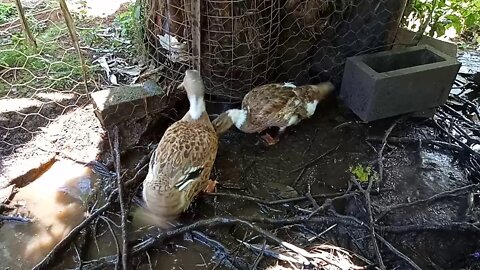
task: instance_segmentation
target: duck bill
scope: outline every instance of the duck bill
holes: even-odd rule
[[[178,88],[180,90],[184,88],[184,83],[183,82],[177,86],[177,90]]]

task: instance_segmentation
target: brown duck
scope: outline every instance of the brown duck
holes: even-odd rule
[[[298,87],[290,83],[280,84],[268,84],[254,88],[250,92],[246,94],[242,102],[241,109],[230,109],[219,115],[213,122],[214,127],[219,135],[225,132],[233,125],[243,132],[248,133],[259,133],[271,127],[278,127],[279,131],[275,139],[267,133],[261,137],[269,145],[276,144],[281,136],[289,126],[296,125],[304,119],[310,118],[314,113],[319,102],[326,98],[334,89],[333,83],[325,82],[315,85],[306,85]]]
[[[211,192],[214,187],[214,182],[209,178],[216,157],[218,145],[218,138],[206,112],[204,98],[204,85],[199,73],[194,70],[187,70],[183,82],[177,87],[185,89],[190,103],[189,110],[182,119],[174,123],[167,129],[152,156],[149,164],[148,173],[143,184],[143,198],[150,216],[154,219],[155,224],[162,227],[169,225],[178,215],[187,209],[194,198],[202,191]]]

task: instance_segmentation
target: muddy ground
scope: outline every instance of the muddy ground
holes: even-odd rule
[[[328,244],[346,249],[351,256],[346,260],[358,265],[374,267],[378,265],[369,230],[359,224],[368,224],[368,204],[354,182],[350,168],[359,165],[373,168],[374,172],[379,173],[379,153],[386,130],[399,119],[387,119],[368,124],[362,123],[333,97],[320,105],[314,117],[289,130],[278,145],[266,147],[256,135],[244,134],[233,128],[221,138],[214,174],[219,183],[217,195],[201,195],[180,220],[185,225],[208,220],[189,234],[180,233],[148,248],[148,252],[131,256],[132,263],[142,269],[149,269],[149,263],[155,269],[253,269],[264,269],[278,264],[293,270],[291,264],[272,258],[268,250],[295,257],[292,253],[270,241],[266,241],[264,235],[240,224],[232,225],[230,221],[237,218],[254,221],[257,226],[285,241],[311,251],[315,245]],[[400,121],[395,125],[383,150],[383,174],[378,191],[376,181],[370,198],[376,232],[388,242],[378,242],[382,259],[387,269],[416,269],[404,259],[407,257],[422,269],[478,269],[479,262],[477,254],[480,249],[478,222],[480,213],[478,207],[478,169],[471,162],[477,158],[466,149],[457,145],[434,124],[461,123],[468,120],[476,127],[475,120],[461,119],[462,110],[457,111],[458,116],[446,115],[447,108],[441,107],[433,119],[409,118]],[[72,160],[72,156],[84,162],[96,158],[105,164],[110,171],[114,171],[105,129],[101,128],[91,109],[87,107],[58,119],[58,123],[50,126],[40,138],[42,142],[51,141],[50,149],[61,149],[58,160]],[[112,229],[118,242],[121,236],[118,203],[114,202],[102,216],[109,221],[91,223],[76,242],[82,249],[81,261],[85,269],[102,269],[113,264],[117,254],[116,241],[108,232]],[[138,173],[138,184],[147,172],[139,166],[148,162],[148,154],[160,139],[166,127],[186,111],[185,100],[166,118],[160,115],[152,120],[144,134],[132,133],[131,123],[120,127],[121,133],[120,141],[132,141],[132,135],[137,143],[122,149],[122,175],[125,171],[124,181],[132,178]],[[90,175],[91,184],[85,200],[73,196],[67,205],[80,204],[92,213],[101,206],[116,187],[115,178]],[[18,268],[11,254],[1,255],[11,269],[23,269],[34,266],[70,230],[79,224],[81,220],[60,217],[55,221],[40,227],[30,241],[35,242],[38,234],[52,226],[66,230],[39,248],[42,255]],[[136,219],[140,189],[134,187],[127,191],[133,196],[128,227],[131,245],[148,243],[158,233],[155,229],[143,230]],[[71,247],[68,256],[61,257],[57,270],[79,266],[78,256]],[[3,227],[20,235],[31,233],[25,229],[28,225],[5,221]],[[209,103],[207,109],[212,114],[216,114],[236,104]],[[332,206],[324,207],[325,198],[334,198]],[[320,206],[323,210],[313,214],[311,222],[305,220]],[[213,226],[208,219],[224,217]],[[332,254],[340,254],[330,247],[322,247]],[[13,196],[10,206],[17,207],[18,201]],[[445,142],[437,146],[430,144],[432,140]],[[145,123],[146,119],[140,119],[133,126]],[[34,218],[35,212],[22,215]],[[343,194],[347,194],[346,199],[336,198]],[[98,259],[109,255],[106,262]],[[72,144],[75,148],[62,148]],[[277,201],[291,198],[288,202]],[[96,204],[92,205],[93,194]],[[83,134],[89,136],[69,136]]]
[[[350,259],[359,265],[375,265],[376,258],[368,230],[361,228],[351,219],[368,223],[367,206],[363,194],[355,192],[350,166],[371,166],[378,172],[378,154],[385,131],[397,119],[388,119],[369,124],[361,123],[347,110],[339,106],[336,100],[332,99],[321,105],[314,117],[289,130],[280,143],[270,147],[264,146],[256,135],[243,134],[233,129],[222,137],[215,167],[215,176],[219,184],[217,196],[205,195],[198,198],[181,220],[185,224],[214,217],[243,218],[257,220],[256,224],[286,241],[307,249],[313,245],[326,243],[344,248],[365,259]],[[376,219],[391,206],[424,200],[437,194],[468,186],[449,195],[393,210],[376,222],[377,233],[423,269],[476,269],[479,260],[474,256],[480,248],[479,231],[473,224],[479,220],[477,186],[467,187],[477,183],[478,176],[473,173],[468,162],[470,158],[465,149],[438,147],[426,143],[429,139],[448,141],[431,119],[409,119],[397,123],[383,152],[384,171],[379,191],[371,194],[373,215]],[[277,264],[277,261],[264,254],[261,258],[244,243],[257,244],[261,248],[266,241],[247,228],[237,224],[202,228],[187,237],[172,238],[157,245],[148,253],[154,269],[190,269],[194,268],[221,269],[250,269],[256,264],[259,270]],[[148,153],[161,137],[163,131],[172,120],[161,118],[157,123],[153,123],[135,146],[124,150],[122,172],[127,171],[125,179],[132,177],[138,164],[148,159]],[[115,241],[106,231],[108,226],[95,223],[97,232],[88,236],[101,242],[99,248],[90,243],[82,260],[88,269],[104,268],[95,259],[116,253]],[[386,269],[415,269],[386,245],[378,243]],[[316,222],[292,221],[309,215],[324,202],[323,196],[334,197],[348,191],[352,196],[334,201],[333,206],[312,216]],[[134,244],[149,237],[132,223],[130,237]],[[85,110],[79,116],[84,126],[91,121],[96,122],[91,111]],[[108,197],[115,180],[104,178],[100,184]],[[148,261],[144,255],[132,259],[135,264],[148,270]],[[118,207],[114,206],[105,216],[118,224]],[[73,254],[59,265],[59,269],[75,266]],[[269,204],[268,202],[287,198],[301,198],[287,203]],[[178,120],[186,108],[180,108],[171,117]],[[107,148],[102,162],[111,164]],[[138,206],[134,202],[130,210],[134,218]],[[104,131],[100,128],[94,138],[101,139]],[[315,203],[305,198],[308,193],[316,198]],[[219,106],[209,106],[209,111],[216,113],[213,109]],[[409,143],[397,143],[400,137]],[[265,218],[273,219],[267,222],[257,222]],[[119,239],[119,228],[113,227]],[[138,199],[140,193],[132,190]],[[140,179],[146,174],[143,169]],[[251,199],[265,201],[260,203]],[[286,250],[277,251],[288,254]]]

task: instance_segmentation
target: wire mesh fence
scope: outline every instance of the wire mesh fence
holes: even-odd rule
[[[330,80],[338,84],[341,80],[344,58],[358,54],[388,49],[392,44],[407,1],[383,0],[379,1],[297,0],[280,1],[226,0],[197,1],[173,0],[165,1],[141,0],[145,23],[144,39],[147,54],[161,69],[162,76],[166,79],[166,85],[176,84],[181,80],[184,70],[192,67],[200,70],[204,78],[208,93],[222,97],[228,101],[238,100],[253,87],[264,83],[288,81],[298,84],[317,83],[321,81]]]
[[[343,65],[346,57],[362,53],[388,49],[393,42],[406,2],[390,0],[375,1],[293,0],[284,1],[224,0],[199,1],[171,0],[166,1],[148,0],[138,0],[135,11],[143,26],[138,28],[129,28],[123,35],[132,35],[137,31],[142,37],[143,51],[156,68],[151,70],[159,73],[164,86],[173,91],[183,77],[186,68],[196,68],[201,70],[211,99],[229,102],[239,101],[252,87],[271,82],[292,82],[298,84],[314,83],[330,80],[338,84],[341,80]],[[81,63],[70,36],[57,1],[41,1],[35,6],[27,7],[25,13],[27,22],[36,40],[37,47],[33,46],[25,35],[14,4],[9,5],[9,19],[0,18],[0,156],[4,157],[23,147],[33,150],[40,148],[58,151],[58,147],[70,151],[73,146],[58,145],[56,130],[41,147],[36,139],[43,138],[47,127],[60,117],[67,115],[89,104],[88,93],[98,89],[95,82],[100,81],[105,85],[128,83],[135,81],[109,78],[94,68],[90,81],[86,82],[82,72]],[[94,47],[100,43],[108,47],[115,43],[119,46],[132,46],[111,30],[90,22],[76,28],[79,35],[82,52],[91,68],[119,61],[112,49],[102,50]],[[140,71],[136,68],[135,82]],[[79,117],[77,123],[86,122]],[[92,59],[103,60],[93,63]],[[64,136],[80,137],[72,134]]]
[[[124,67],[129,65],[127,56],[132,48],[131,39],[124,37],[131,35],[130,23],[131,19],[127,4],[115,10],[118,16],[106,15],[100,16],[99,10],[90,10],[84,1],[68,1],[62,10],[61,3],[66,1],[39,0],[37,1],[21,1],[25,4],[21,9],[24,16],[20,16],[14,1],[0,2],[0,161],[0,165],[5,162],[5,157],[13,155],[23,155],[41,153],[68,153],[92,143],[86,136],[93,136],[88,128],[97,130],[101,128],[94,116],[86,111],[93,110],[89,95],[94,91],[120,84],[129,84],[131,78],[122,75],[134,72]],[[70,28],[78,39],[74,42],[65,18],[66,11],[73,16],[76,25]],[[80,150],[71,155],[81,160],[88,160],[91,156],[83,159],[81,153],[89,152]],[[24,23],[28,27],[34,41],[26,35]],[[101,68],[106,65],[110,65],[109,75]],[[86,63],[86,67],[82,69],[82,60]],[[75,44],[79,45],[80,55]]]
[[[75,108],[87,104],[88,100],[77,54],[72,46],[71,40],[61,15],[60,9],[56,8],[45,7],[43,11],[35,12],[31,9],[28,15],[28,20],[32,30],[36,35],[36,47],[31,45],[23,34],[20,20],[13,20],[0,26],[1,35],[0,54],[0,156],[8,155],[17,148],[23,146],[31,140],[58,116],[63,115]]]

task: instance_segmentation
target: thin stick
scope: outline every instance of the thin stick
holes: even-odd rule
[[[373,179],[369,179],[369,182],[367,190],[364,194],[366,199],[367,207],[369,218],[369,224],[372,241],[377,258],[377,262],[378,262],[381,269],[386,269],[385,265],[384,265],[375,235],[376,235],[374,226],[375,224],[372,211],[371,201],[370,194],[372,187],[373,183]],[[383,162],[383,152],[387,143],[387,140],[393,130],[398,123],[406,117],[405,115],[395,120],[385,133],[384,139],[382,141],[382,145],[378,153],[379,174],[378,183],[378,188],[380,185],[383,180],[384,165]]]
[[[454,141],[457,143],[467,151],[468,153],[477,158],[480,158],[480,154],[475,151],[468,146],[460,140],[454,136],[440,125],[437,121],[434,121],[435,126],[443,132]]]
[[[383,165],[383,152],[387,143],[388,138],[395,127],[399,121],[403,119],[406,116],[398,118],[396,121],[395,120],[392,124],[386,131],[384,136],[382,140],[382,144],[378,152],[378,157],[379,173],[378,171],[379,176],[378,183],[378,187],[380,184],[382,180],[383,182],[384,163]],[[372,187],[373,181],[369,181],[368,189],[366,190],[370,191]]]
[[[480,222],[473,223],[465,222],[449,222],[451,223],[439,224],[413,224],[397,226],[391,225],[393,226],[378,226],[377,229],[384,232],[401,234],[414,232],[431,231],[465,232],[469,233],[473,233],[480,236]]]
[[[358,181],[354,178],[354,182],[363,193],[365,197],[366,202],[369,221],[369,226],[370,234],[372,242],[376,256],[376,260],[382,270],[386,269],[380,251],[375,235],[376,235],[375,230],[375,222],[373,216],[371,201],[370,193],[373,186],[373,179],[370,177],[367,189],[365,190]],[[383,179],[383,172],[384,168],[383,159],[383,152],[387,143],[387,139],[399,121],[403,119],[406,116],[402,116],[395,121],[393,123],[386,131],[379,151],[378,152],[378,161],[379,167],[378,188]]]
[[[370,183],[374,182],[373,181],[372,179],[369,179],[369,184],[367,190],[364,189],[358,181],[354,178],[353,177],[353,181],[362,192],[365,198],[366,204],[367,205],[368,223],[369,224],[368,228],[370,232],[371,241],[375,252],[376,260],[377,263],[382,270],[385,270],[386,268],[383,262],[383,261],[378,244],[375,237],[375,229],[374,225],[375,225],[373,217],[371,202],[370,194],[369,193],[369,188],[370,190],[372,186]]]
[[[77,52],[81,66],[84,83],[86,96],[90,99],[90,95],[88,89],[87,67],[86,65],[80,49],[79,40],[75,30],[75,25],[72,17],[70,13],[67,5],[65,1],[66,0],[58,0],[60,5],[60,8],[62,12],[73,44]]]
[[[114,148],[112,152],[114,152],[115,162],[116,175],[118,188],[118,193],[121,211],[121,220],[122,242],[122,249],[121,256],[123,269],[126,270],[128,269],[128,245],[127,230],[126,228],[127,224],[128,210],[125,205],[124,186],[120,176],[120,162],[119,139],[119,135],[118,128],[116,125],[113,130],[114,136]]]
[[[206,193],[203,195],[210,196],[230,197],[232,198],[241,200],[245,200],[269,206],[274,205],[290,203],[309,200],[310,199],[306,196],[298,197],[271,201],[267,201],[261,198],[246,195],[230,193],[221,193],[218,192],[214,193]],[[336,192],[338,193],[322,194],[310,195],[312,198],[317,199],[327,198],[340,196],[345,194],[343,193],[345,192]]]
[[[450,150],[461,152],[465,151],[465,149],[460,146],[453,144],[441,141],[428,139],[418,139],[408,138],[394,137],[390,137],[387,141],[388,143],[399,144],[405,144],[418,143],[430,145],[434,145],[440,147]],[[367,140],[370,141],[382,141],[383,138],[377,137],[368,137]]]
[[[405,261],[409,264],[415,269],[419,270],[423,270],[420,267],[407,256],[397,249],[390,243],[381,236],[377,234],[376,233],[376,237],[388,248],[394,253]]]
[[[31,43],[36,49],[37,47],[37,45],[36,40],[28,24],[28,22],[25,15],[25,12],[22,5],[20,0],[15,0],[16,7],[18,12],[20,21],[26,37],[29,43]]]
[[[277,226],[282,226],[302,223],[321,224],[332,225],[336,223],[354,227],[365,228],[365,224],[360,221],[353,221],[349,219],[333,217],[315,217],[308,220],[308,216],[299,216],[294,218],[282,219],[274,219],[259,217],[251,217],[247,218],[243,217],[239,218],[231,217],[217,217],[209,219],[200,220],[194,223],[162,232],[156,236],[145,240],[133,247],[132,251],[132,255],[142,254],[147,250],[153,247],[166,239],[202,228],[210,228],[229,225],[247,225],[251,228],[250,223],[260,223],[269,224]],[[101,258],[97,260],[84,263],[84,270],[104,269],[115,264],[115,255]]]
[[[376,219],[377,222],[390,212],[399,209],[413,206],[426,203],[430,203],[436,200],[437,200],[448,197],[462,195],[460,194],[456,194],[459,192],[466,191],[475,187],[479,187],[480,185],[480,184],[473,184],[455,189],[448,191],[442,192],[434,195],[428,198],[415,201],[408,203],[397,204],[395,205],[389,206],[379,214],[379,215]]]
[[[115,243],[117,254],[117,258],[116,260],[114,270],[118,269],[119,265],[119,262],[122,261],[122,254],[120,250],[120,245],[119,245],[117,237],[110,224],[109,220],[102,216],[99,218],[104,221],[106,224],[110,232]]]
[[[340,144],[335,147],[330,149],[324,153],[317,157],[304,164],[299,166],[288,173],[293,173],[308,167],[315,163],[316,162],[339,148]]]
[[[341,199],[345,199],[351,197],[355,195],[355,193],[348,193],[332,198],[330,198],[326,199],[322,206],[318,206],[313,212],[309,214],[309,218],[313,217],[313,216],[319,212],[322,212],[326,210],[332,206],[333,201]]]
[[[44,259],[35,266],[32,270],[51,269],[51,266],[55,258],[64,250],[68,247],[68,246],[74,239],[80,231],[90,224],[91,221],[95,219],[107,210],[111,205],[113,201],[114,197],[116,197],[116,193],[112,193],[109,198],[107,202],[100,208],[89,216],[81,223],[77,226],[61,241],[54,247]]]

